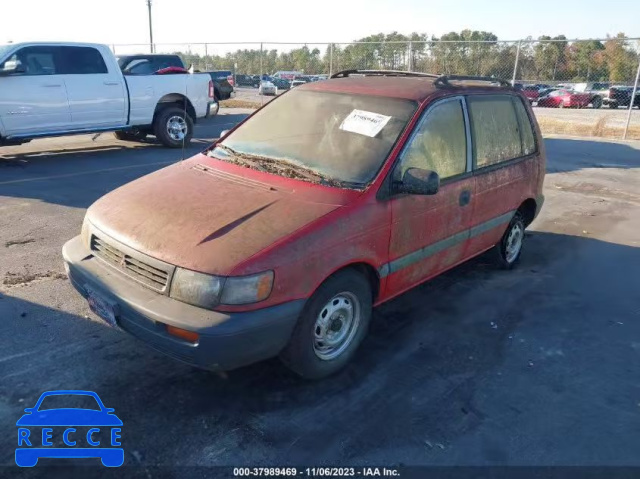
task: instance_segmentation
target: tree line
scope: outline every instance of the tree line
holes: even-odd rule
[[[318,74],[350,69],[381,69],[410,70],[431,73],[488,76],[512,78],[517,57],[516,79],[527,81],[605,81],[630,83],[634,80],[639,61],[639,42],[630,40],[622,33],[604,40],[569,41],[565,36],[529,38],[518,43],[501,41],[491,32],[465,30],[430,38],[425,34],[413,33],[406,35],[397,32],[367,36],[356,41],[361,43],[327,45],[323,50],[304,46],[287,51],[272,49],[243,49],[219,55],[215,54],[202,55],[176,51],[185,62],[200,70],[229,70],[247,74],[272,73],[280,70],[301,71],[307,74]]]

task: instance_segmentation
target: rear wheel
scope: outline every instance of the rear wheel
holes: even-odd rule
[[[323,378],[337,372],[346,366],[355,354],[358,347],[367,333],[372,312],[372,292],[370,283],[363,275],[351,268],[337,273],[325,281],[308,301],[299,319],[290,341],[280,356],[285,365],[302,377],[313,379]]]
[[[154,123],[154,131],[156,136],[161,143],[167,147],[176,148],[189,145],[193,134],[193,121],[189,115],[182,109],[175,107],[168,107],[161,111],[157,114]]]
[[[516,212],[503,236],[500,241],[495,247],[494,252],[497,265],[504,269],[510,269],[514,267],[519,260],[524,240],[525,225],[523,215],[519,211]]]

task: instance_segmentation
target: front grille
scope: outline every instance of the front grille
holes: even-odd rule
[[[116,247],[93,234],[91,240],[91,249],[95,255],[123,272],[137,281],[157,291],[161,292],[165,291],[169,280],[170,272],[150,265],[125,253]]]

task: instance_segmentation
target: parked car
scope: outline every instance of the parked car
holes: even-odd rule
[[[278,90],[286,90],[290,89],[291,85],[291,84],[288,80],[279,78],[271,77],[270,81],[275,85]]]
[[[262,80],[259,87],[258,92],[259,95],[277,95],[277,87],[271,82],[266,80]]]
[[[207,72],[211,77],[214,83],[214,96],[217,101],[225,100],[231,98],[235,96],[234,88],[227,78],[228,77],[220,75],[216,72]]]
[[[63,254],[71,284],[94,304],[102,317],[170,356],[200,367],[226,370],[278,355],[296,373],[308,378],[324,377],[343,368],[354,356],[370,325],[372,308],[475,256],[491,249],[497,265],[510,270],[517,263],[523,249],[524,231],[542,208],[545,167],[544,143],[527,99],[502,82],[462,81],[446,77],[386,76],[353,76],[347,71],[330,80],[302,85],[263,107],[223,136],[205,151],[110,192],[88,209],[80,235],[64,245]]]
[[[561,89],[557,89],[552,91],[551,91],[543,97],[538,99],[537,104],[540,107],[553,107],[562,108],[566,107],[571,108],[585,108],[591,103],[591,95],[587,93],[581,93],[569,90]]]
[[[298,71],[278,71],[272,75],[272,77],[277,78],[284,79],[290,81],[292,81],[297,76],[299,76],[303,74],[302,72]]]
[[[179,147],[190,142],[197,119],[216,114],[219,106],[214,97],[214,86],[209,75],[199,74],[155,75],[156,69],[165,63],[153,65],[150,59],[138,60],[123,72],[107,45],[80,43],[20,43],[0,47],[0,145],[25,143],[35,138],[97,132],[115,131],[118,138],[128,140],[139,140],[153,133],[164,146]],[[139,73],[138,66],[147,65],[148,74]]]
[[[232,72],[228,70],[215,70],[215,71],[208,72],[212,75],[211,76],[219,80],[225,80],[230,84],[228,85],[234,86],[234,81]]]
[[[613,86],[609,88],[608,92],[603,93],[602,99],[603,105],[606,105],[613,109],[616,109],[620,106],[629,107],[633,93],[633,87],[619,85],[621,86]],[[637,91],[634,99],[633,106],[640,106],[640,90]]]
[[[259,86],[260,80],[258,75],[237,74],[235,77],[235,84],[238,86],[248,86],[256,88],[260,87]]]
[[[528,99],[530,103],[532,103],[538,100],[539,94],[539,87],[534,85],[525,85],[520,89],[524,96]]]
[[[574,89],[577,92],[591,94],[591,103],[593,108],[601,108],[604,103],[604,98],[609,104],[609,94],[610,84],[605,82],[588,82],[584,83],[579,83],[575,84]]]

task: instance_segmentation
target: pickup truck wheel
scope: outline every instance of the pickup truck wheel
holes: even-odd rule
[[[511,269],[516,265],[519,260],[523,245],[525,228],[523,216],[520,212],[516,212],[503,236],[500,241],[495,247],[495,257],[497,265],[503,269]]]
[[[592,103],[592,107],[595,109],[600,109],[602,106],[602,98],[598,96],[597,96],[593,98]]]
[[[113,133],[116,139],[124,141],[142,141],[148,136],[148,132],[140,130],[134,129],[135,130],[117,131]]]
[[[317,379],[329,376],[344,368],[352,358],[367,333],[372,313],[372,292],[370,283],[364,276],[355,270],[348,269],[337,273],[322,284],[307,302],[289,342],[279,357],[286,366],[304,378]]]
[[[180,148],[184,144],[189,146],[193,133],[193,121],[189,115],[182,109],[175,107],[171,107],[160,111],[157,115],[153,125],[155,134],[158,139],[163,145],[173,148]]]

